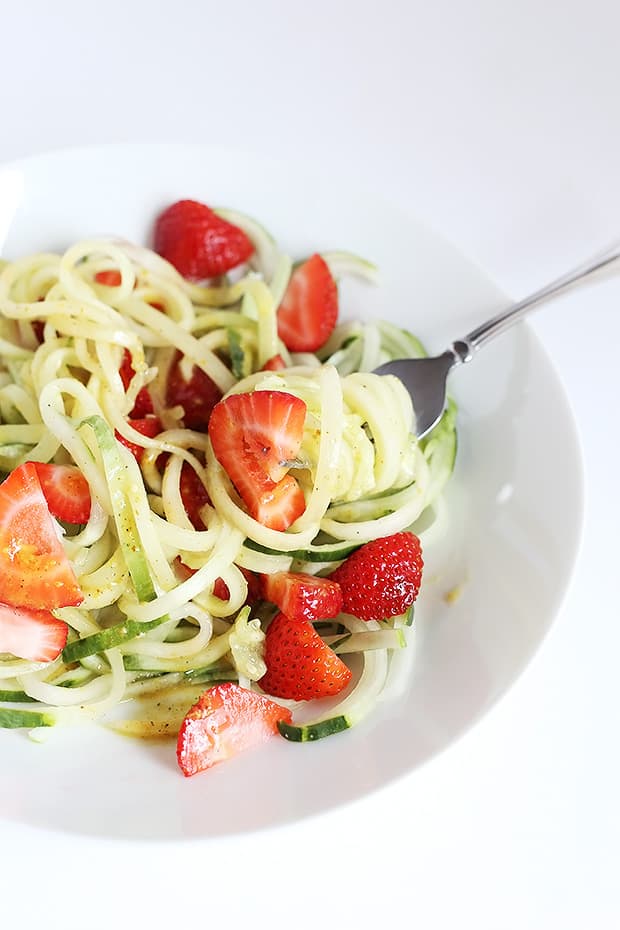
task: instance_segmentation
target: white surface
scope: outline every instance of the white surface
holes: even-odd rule
[[[418,2],[279,4],[109,2],[99,9],[60,0],[54,4],[26,3],[3,10],[0,85],[2,159],[80,142],[161,139],[246,141],[292,154],[298,146],[377,176],[485,267],[505,290],[518,294],[535,286],[618,235],[620,129],[616,116],[620,66],[616,50],[620,14],[614,0],[594,2]],[[38,834],[12,836],[4,830],[3,916],[34,927],[36,900],[46,902],[47,926],[100,927],[139,918],[154,927],[227,915],[233,926],[313,926],[414,924],[426,928],[612,928],[620,919],[617,895],[620,761],[616,744],[619,692],[616,670],[620,638],[616,592],[617,459],[615,358],[620,338],[617,281],[562,301],[538,315],[535,326],[553,357],[580,424],[588,486],[586,522],[581,558],[563,611],[530,668],[490,715],[454,747],[417,773],[369,799],[289,830],[249,837],[240,849],[224,841],[216,850],[195,844],[182,851],[127,847],[123,854],[87,841],[61,854]],[[590,415],[602,399],[604,414]],[[7,856],[10,839],[20,853]],[[90,893],[89,911],[78,907]]]

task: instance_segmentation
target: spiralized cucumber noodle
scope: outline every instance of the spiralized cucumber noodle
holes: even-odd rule
[[[0,655],[0,689],[45,704],[51,723],[108,718],[121,702],[165,691],[169,696],[165,722],[151,708],[132,710],[122,727],[132,732],[131,720],[148,719],[156,733],[174,727],[191,702],[188,689],[199,693],[210,680],[233,679],[252,688],[265,671],[262,655],[265,616],[243,609],[248,586],[241,568],[265,574],[285,570],[324,572],[338,566],[338,550],[427,522],[452,467],[434,436],[453,432],[453,417],[422,443],[414,438],[414,414],[408,393],[396,378],[375,376],[371,370],[389,358],[421,354],[416,338],[388,323],[342,322],[318,355],[291,355],[277,337],[276,311],[290,278],[292,262],[255,221],[235,211],[220,212],[245,230],[255,245],[255,257],[242,274],[211,286],[190,283],[153,251],[118,240],[84,240],[61,254],[37,254],[3,265],[0,274],[0,470],[5,474],[27,460],[77,465],[91,486],[92,506],[87,525],[59,530],[85,599],[80,606],[53,611],[70,626],[68,648],[47,665]],[[303,440],[293,472],[306,496],[306,510],[286,532],[269,529],[250,517],[213,452],[207,434],[183,427],[183,409],[166,407],[166,377],[179,351],[187,374],[198,365],[224,393],[271,390],[290,392],[308,405]],[[207,489],[210,501],[200,511],[206,529],[195,530],[183,505],[180,482],[184,462]],[[140,389],[147,385],[163,432],[149,439],[127,421]],[[388,676],[388,652],[374,649],[354,687],[343,697],[349,704],[368,679],[376,697]],[[350,272],[372,280],[376,269],[348,253],[325,253],[324,257],[336,278]],[[130,355],[134,375],[126,390],[119,373],[125,349]],[[96,274],[113,269],[121,273],[117,287],[98,283]],[[279,352],[288,367],[275,372],[260,369]],[[145,449],[139,463],[114,433]],[[349,631],[382,628],[342,617]],[[228,598],[212,593],[217,578],[226,583]]]

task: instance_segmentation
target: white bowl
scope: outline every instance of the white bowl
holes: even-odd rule
[[[427,545],[424,587],[418,602],[411,682],[403,695],[382,705],[359,727],[314,744],[289,744],[282,739],[191,779],[184,779],[177,768],[173,744],[132,741],[96,727],[54,731],[44,745],[33,744],[22,732],[0,732],[0,818],[49,830],[114,838],[203,838],[254,830],[308,816],[361,796],[414,769],[454,742],[511,686],[541,642],[559,608],[573,566],[581,530],[583,499],[581,461],[575,429],[562,389],[551,364],[532,332],[523,324],[480,354],[473,364],[455,374],[451,389],[459,404],[459,450],[456,471],[446,496],[448,519],[445,536]],[[10,259],[35,250],[58,250],[85,236],[110,233],[147,243],[154,218],[161,208],[182,196],[237,208],[258,217],[293,256],[338,247],[358,252],[380,264],[383,282],[379,288],[346,287],[342,298],[350,314],[384,316],[413,330],[436,351],[497,310],[505,301],[487,277],[447,243],[416,220],[409,207],[381,200],[369,178],[366,189],[353,189],[343,180],[268,157],[209,147],[178,145],[126,145],[62,151],[13,164],[0,171],[0,254]],[[445,594],[460,585],[461,596],[447,604]]]

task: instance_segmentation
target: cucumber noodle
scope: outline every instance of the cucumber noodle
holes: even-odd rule
[[[416,338],[388,323],[341,323],[319,355],[291,355],[277,337],[276,313],[293,265],[258,224],[241,214],[222,210],[222,215],[244,228],[255,244],[255,256],[246,274],[211,287],[186,282],[166,261],[149,250],[116,239],[77,242],[62,255],[39,254],[3,265],[0,275],[0,468],[5,474],[27,460],[77,465],[88,481],[93,501],[87,525],[60,533],[84,596],[81,606],[54,611],[71,629],[65,655],[46,665],[0,656],[0,684],[5,695],[11,691],[45,705],[47,722],[102,718],[123,701],[168,692],[169,718],[152,732],[174,727],[206,683],[225,678],[253,687],[265,671],[262,655],[264,612],[251,619],[244,608],[248,586],[241,568],[263,573],[285,570],[320,572],[339,565],[337,545],[360,543],[414,526],[438,498],[453,466],[454,414],[450,411],[428,440],[418,443],[413,436],[414,414],[408,393],[396,378],[373,375],[371,370],[388,358],[421,354]],[[286,533],[267,528],[248,516],[230,480],[215,458],[207,434],[183,428],[182,409],[165,406],[167,374],[178,351],[187,375],[195,364],[224,392],[281,390],[301,397],[308,406],[303,439],[293,471],[306,496],[306,510]],[[183,506],[180,485],[183,463],[193,469],[211,498],[200,512],[206,529],[194,529]],[[147,385],[163,429],[155,439],[143,436],[127,422],[139,391]],[[374,650],[355,686],[342,697],[346,707],[369,680],[373,701],[382,689],[388,665],[387,652]],[[372,280],[375,267],[346,253],[324,254],[334,276],[355,273]],[[334,553],[323,562],[303,560],[299,554],[314,544],[333,544]],[[134,375],[126,391],[118,371],[125,351],[130,353]],[[145,449],[140,461],[112,437],[114,432]],[[118,287],[97,283],[96,274],[114,269],[121,273]],[[288,367],[279,371],[261,370],[267,360],[280,352]],[[212,586],[219,577],[228,587],[228,598],[215,597]],[[153,707],[132,708],[130,717],[154,718]],[[365,630],[369,626],[349,618],[342,629]],[[179,575],[179,561],[195,573]]]

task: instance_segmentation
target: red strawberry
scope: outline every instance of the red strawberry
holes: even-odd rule
[[[343,610],[363,620],[379,620],[403,614],[414,602],[418,594],[422,576],[423,562],[419,539],[412,532],[403,532],[371,541],[354,552],[329,578],[341,586],[343,597]]]
[[[316,254],[294,270],[286,292],[277,313],[278,327],[278,334],[289,350],[297,352],[313,352],[322,346],[331,334],[336,324],[338,313],[338,294],[336,284],[326,263],[320,255]]]
[[[254,246],[244,231],[220,217],[207,206],[194,200],[182,200],[173,204],[160,214],[155,224],[154,239],[154,250],[164,257],[187,279],[197,280],[219,276],[247,261],[254,252]]]
[[[280,612],[270,624],[266,633],[264,659],[268,670],[259,683],[262,689],[271,695],[294,700],[310,700],[337,694],[345,688],[351,679],[351,671],[333,651],[323,641],[310,623],[306,621],[293,621]]]
[[[0,597],[3,603],[45,610],[78,605],[84,600],[76,577],[58,534],[58,528],[49,511],[49,506],[42,489],[35,462],[26,462],[13,470],[0,485]]]
[[[54,517],[64,522],[75,524],[85,524],[89,518],[91,507],[91,499],[90,488],[86,479],[77,467],[36,462],[35,467],[39,481],[50,512]]]
[[[278,721],[291,722],[292,716],[290,711],[260,694],[243,688],[232,682],[227,682],[213,687],[203,693],[197,703],[190,708],[179,731],[177,745],[177,757],[180,768],[185,776],[191,776],[230,758],[239,752],[257,747],[278,733]]]
[[[178,352],[175,360],[171,366],[168,375],[166,393],[166,403],[170,408],[179,405],[184,408],[183,421],[186,428],[196,430],[205,431],[213,408],[222,396],[222,392],[207,374],[194,364],[189,381],[185,379],[181,366],[182,355]]]
[[[145,436],[151,438],[155,438],[162,430],[161,423],[157,417],[152,416],[148,416],[143,418],[129,418],[127,423],[135,430]],[[129,449],[137,460],[139,461],[145,447],[124,438],[118,431],[114,431],[116,439]]]
[[[239,567],[246,580],[248,585],[248,591],[245,603],[251,605],[257,602],[262,597],[259,577],[252,571]],[[174,564],[177,576],[183,581],[195,574],[196,569],[191,568],[181,561],[180,557],[177,557]],[[222,578],[217,578],[214,583],[212,593],[221,600],[228,600],[230,593],[228,587]]]
[[[239,568],[245,578],[248,586],[248,590],[245,604],[254,605],[262,596],[262,590],[260,581],[260,577],[253,572],[242,567]],[[227,600],[230,595],[228,587],[222,578],[217,578],[213,588],[213,594],[223,600]]]
[[[318,577],[303,573],[279,572],[274,574],[261,576],[263,598],[274,604],[291,620],[313,622],[317,620],[335,617],[342,609],[342,593],[339,586],[330,579]]]
[[[277,352],[277,354],[270,357],[265,363],[262,368],[262,370],[267,371],[278,371],[282,370],[286,368],[286,364],[281,354]]]
[[[231,395],[216,405],[211,416],[208,429],[215,456],[228,474],[253,518],[271,529],[286,530],[305,509],[304,495],[295,479],[286,473],[292,460],[297,456],[302,440],[306,406],[302,400],[290,394],[274,391],[259,391]]]
[[[66,623],[58,619],[49,611],[22,607],[15,607],[0,603],[0,653],[9,653],[23,659],[40,662],[48,662],[54,660],[60,653],[66,644],[68,628]]]
[[[32,328],[36,339],[39,344],[42,344],[44,340],[44,333],[45,321],[36,319],[31,321]]]
[[[196,530],[202,530],[206,529],[205,525],[200,514],[201,508],[206,504],[211,502],[207,490],[194,469],[186,462],[184,462],[181,471],[179,488],[182,501],[190,521]]]
[[[137,419],[141,419],[154,412],[152,400],[147,388],[142,388],[138,393],[133,410],[131,412],[131,416]],[[132,366],[131,353],[125,348],[119,373],[124,387],[126,391],[135,372]]]
[[[117,287],[121,284],[122,278],[120,271],[113,269],[103,270],[96,273],[94,277],[97,283],[110,287]]]

